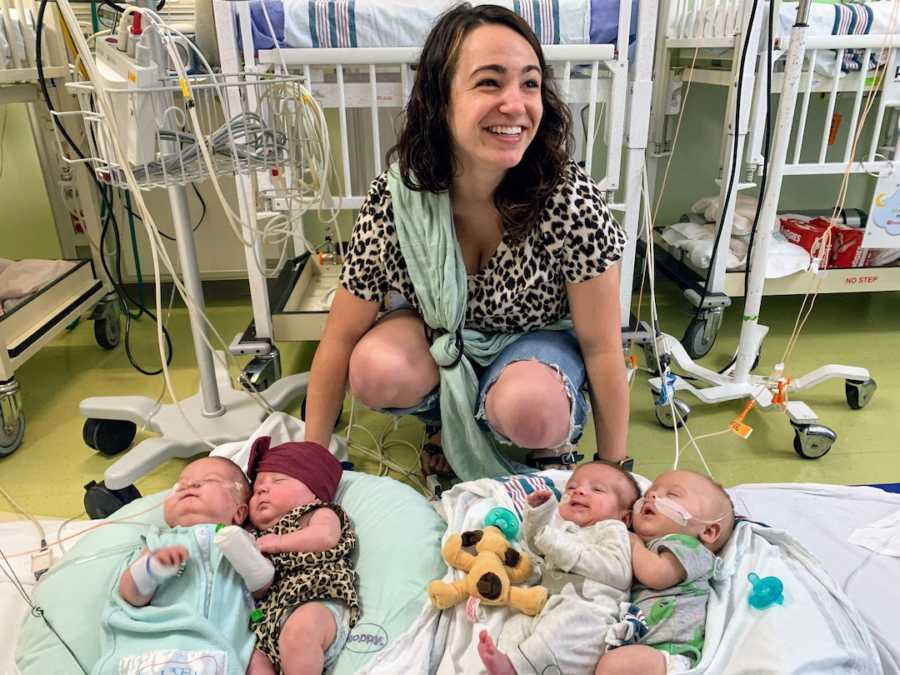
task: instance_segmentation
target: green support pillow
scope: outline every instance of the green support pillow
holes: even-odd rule
[[[353,521],[358,540],[355,558],[362,614],[330,674],[349,675],[360,670],[373,655],[385,649],[412,624],[427,603],[426,586],[431,580],[444,576],[446,569],[440,554],[441,538],[447,526],[424,497],[397,480],[345,471],[336,498]],[[112,524],[85,534],[34,589],[34,601],[75,653],[84,669],[90,672],[99,658],[100,619],[123,555],[139,545],[143,524],[164,525],[161,505],[165,492],[132,501],[109,519],[127,520],[129,524]],[[42,675],[80,672],[69,654],[40,618],[27,616],[16,650],[16,663],[23,675]]]

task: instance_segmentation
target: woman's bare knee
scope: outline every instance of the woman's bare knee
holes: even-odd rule
[[[506,366],[487,394],[485,405],[486,416],[490,425],[517,445],[526,448],[555,448],[567,441],[570,432],[571,402],[561,375],[554,369],[537,361],[519,361]]]
[[[430,355],[420,319],[410,317],[398,316],[377,324],[361,339],[352,352],[349,365],[348,380],[352,394],[364,405],[374,408],[399,408],[412,407],[422,400],[437,384],[438,378],[437,367]]]

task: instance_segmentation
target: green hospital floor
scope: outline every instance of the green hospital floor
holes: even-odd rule
[[[815,482],[841,484],[900,482],[900,292],[820,296],[791,361],[788,375],[797,376],[826,363],[867,366],[880,386],[870,406],[855,412],[846,405],[842,381],[828,382],[799,396],[819,414],[822,422],[836,431],[839,439],[830,452],[818,460],[801,460],[792,449],[793,431],[784,413],[752,411],[745,421],[754,429],[748,441],[730,433],[698,442],[715,478],[727,486],[752,482]],[[82,510],[83,484],[100,478],[112,461],[84,445],[78,402],[88,396],[144,395],[155,399],[161,394],[162,378],[141,376],[130,367],[122,347],[106,353],[95,344],[91,323],[83,322],[38,353],[17,372],[27,424],[24,442],[15,453],[0,459],[0,485],[27,511],[40,515],[75,518]],[[652,478],[674,462],[674,434],[656,423],[645,373],[639,374],[632,388],[629,453],[636,458],[636,471]],[[757,372],[766,372],[781,357],[802,299],[798,296],[764,298],[761,321],[771,327]],[[226,340],[244,329],[249,319],[249,301],[239,283],[210,290],[209,315]],[[168,324],[176,347],[171,370],[177,393],[182,397],[193,394],[197,385],[186,311],[176,308]],[[705,407],[685,396],[692,409],[687,425],[695,436],[724,430],[743,405],[739,402]],[[688,308],[675,287],[660,281],[658,303],[662,330],[680,336],[689,319]],[[391,419],[363,410],[355,420],[378,436],[386,429],[388,446],[396,440],[421,441],[422,426],[412,418],[400,420],[395,431]],[[730,309],[713,350],[701,363],[717,369],[726,363],[737,342],[739,308]],[[172,460],[135,483],[143,495],[171,487],[185,461]],[[155,327],[144,318],[133,327],[133,351],[141,356],[144,367],[154,366]],[[312,343],[280,344],[286,374],[307,369],[316,345]],[[701,469],[701,463],[682,432],[682,468]],[[396,443],[387,449],[393,460],[410,465],[416,461],[411,451]],[[351,452],[359,470],[378,472],[378,463]],[[593,454],[593,429],[589,426],[579,447],[587,455]],[[370,444],[368,437],[357,431],[353,439]],[[347,423],[350,404],[346,404],[341,426]],[[13,509],[0,500],[0,511]]]

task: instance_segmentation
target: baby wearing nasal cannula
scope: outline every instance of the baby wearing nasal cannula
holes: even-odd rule
[[[710,582],[716,567],[717,554],[727,542],[734,528],[735,518],[732,502],[722,486],[703,475],[689,471],[668,471],[659,476],[635,505],[632,521],[631,548],[635,583],[630,606],[623,607],[621,620],[607,638],[607,642],[623,646],[608,649],[597,665],[596,675],[636,674],[655,675],[686,672],[696,666],[702,655]]]
[[[682,673],[697,663],[702,652],[709,581],[715,567],[716,554],[727,541],[734,526],[733,507],[723,488],[706,477],[686,470],[662,473],[642,498],[636,484],[625,490],[633,478],[614,477],[615,467],[596,462],[579,467],[568,481],[555,521],[550,491],[532,493],[522,521],[528,545],[546,558],[541,580],[552,594],[543,612],[533,619],[516,615],[505,624],[496,646],[486,631],[481,632],[478,651],[489,675],[560,672],[566,675],[624,673]],[[627,505],[625,512],[609,505]],[[626,523],[632,525],[635,532],[626,531]],[[618,492],[621,502],[611,499]]]

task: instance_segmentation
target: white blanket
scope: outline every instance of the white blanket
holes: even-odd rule
[[[28,552],[39,549],[41,538],[33,524],[25,520],[19,520],[0,524],[0,547],[9,563],[2,563],[5,570],[15,575],[29,595],[36,584],[31,571],[31,560]],[[11,675],[18,672],[14,660],[14,650],[22,624],[29,610],[29,606],[6,575],[0,577],[0,652],[0,673]],[[47,540],[52,541],[60,537],[74,536],[95,525],[97,521],[72,521],[67,523],[59,519],[39,519]],[[59,560],[65,551],[57,544],[51,546],[55,560]],[[66,551],[77,541],[76,537],[63,543]]]
[[[706,630],[706,644],[701,662],[691,673],[782,675],[808,673],[838,675],[879,675],[884,672],[878,658],[876,647],[863,618],[818,562],[785,532],[746,522],[740,524],[723,552],[723,569],[710,600]],[[364,672],[372,674],[421,673],[463,673],[467,675],[483,672],[476,650],[477,633],[485,627],[494,635],[511,612],[505,609],[487,608],[483,624],[474,624],[466,619],[463,606],[441,613],[427,606],[417,622],[396,641],[393,649],[372,660]],[[510,492],[498,481],[487,479],[458,485],[442,496],[441,505],[448,522],[448,533],[480,527],[486,512],[496,505],[515,508]],[[746,576],[752,571],[762,577],[774,575],[782,579],[785,589],[785,603],[762,611],[751,608],[747,602],[750,586]],[[562,488],[569,474],[553,470],[543,473]],[[451,570],[444,579],[456,578],[461,574]]]
[[[11,310],[32,294],[72,269],[77,263],[72,261],[31,259],[16,261],[0,258],[0,315]]]
[[[896,618],[900,597],[900,559],[884,556],[848,543],[851,533],[897,512],[900,507],[900,494],[891,494],[875,488],[790,483],[746,485],[729,489],[737,510],[748,517],[791,532],[803,546],[824,563],[830,575],[854,601],[875,639],[885,673],[900,675],[900,622]]]

